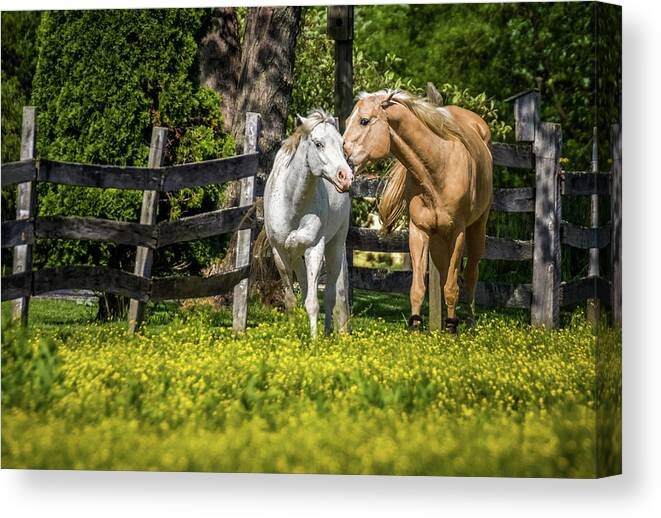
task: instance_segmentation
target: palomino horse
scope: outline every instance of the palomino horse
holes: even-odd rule
[[[455,333],[457,326],[456,308],[459,296],[458,275],[465,248],[467,262],[464,274],[466,295],[470,305],[470,320],[474,323],[474,296],[478,273],[478,263],[484,251],[486,225],[492,201],[492,158],[490,150],[491,135],[487,124],[475,113],[455,106],[439,107],[403,91],[384,90],[378,92],[361,94],[348,121],[344,136],[344,151],[356,174],[367,164],[393,154],[396,158],[379,205],[379,211],[386,234],[394,229],[407,207],[409,216],[409,244],[413,274],[410,296],[411,306],[410,328],[419,328],[422,321],[420,311],[425,293],[425,276],[429,252],[440,274],[447,313],[446,328]]]
[[[273,253],[275,262],[285,287],[285,303],[288,309],[296,304],[292,281],[293,270],[300,285],[305,307],[309,317],[311,337],[317,336],[317,319],[319,308],[317,289],[322,263],[325,257],[327,275],[325,295],[325,334],[330,334],[335,309],[335,329],[340,332],[347,332],[349,311],[347,296],[348,274],[345,245],[350,219],[351,203],[349,193],[353,175],[344,157],[341,137],[333,117],[321,110],[313,110],[306,119],[298,117],[299,126],[285,142],[277,154],[264,190],[264,228]]]

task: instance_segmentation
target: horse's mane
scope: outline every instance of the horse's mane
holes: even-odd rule
[[[475,145],[474,141],[468,137],[456,122],[450,111],[444,107],[440,107],[423,98],[415,96],[407,91],[399,90],[386,89],[371,93],[361,92],[358,100],[377,95],[407,108],[436,135],[445,140],[460,142],[471,156],[476,156]],[[388,170],[387,177],[387,182],[379,200],[377,206],[382,225],[382,234],[390,234],[398,225],[406,211],[404,195],[407,171],[403,164],[395,159]]]
[[[283,149],[288,155],[293,156],[304,137],[310,134],[315,127],[320,124],[326,122],[335,126],[335,120],[333,116],[320,108],[310,110],[303,123],[297,126],[293,133],[283,142],[281,149]]]
[[[371,93],[363,92],[359,94],[359,100],[367,97],[376,96],[383,96],[391,101],[399,104],[407,108],[434,133],[445,140],[461,142],[472,156],[474,144],[466,136],[462,128],[458,125],[450,112],[444,107],[440,107],[430,102],[424,98],[416,96],[404,90],[385,89]]]

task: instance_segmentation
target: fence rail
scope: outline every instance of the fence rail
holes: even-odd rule
[[[594,277],[588,276],[561,284],[560,293],[561,299],[560,304],[564,306],[571,305],[584,301],[591,298],[596,298],[605,304],[611,305],[611,284],[609,280],[602,277]]]
[[[478,305],[486,307],[530,308],[532,290],[530,284],[513,285],[502,283],[482,281],[477,283],[475,299]],[[390,271],[382,269],[359,267],[352,267],[350,280],[355,289],[383,292],[408,293],[410,288],[412,277],[412,271]],[[460,300],[465,302],[465,296],[461,279],[460,280]]]
[[[174,244],[230,233],[240,229],[248,228],[254,223],[251,207],[233,207],[168,221],[163,221],[153,225],[104,219],[69,216],[39,216],[26,220],[13,220],[2,223],[2,248],[33,243],[35,239],[70,239],[109,242],[132,246],[141,246],[153,249],[157,249]]]
[[[19,299],[15,304],[21,308],[14,313],[25,322],[27,315],[27,303],[31,296],[62,290],[88,290],[118,294],[132,299],[129,314],[130,330],[134,331],[140,325],[146,301],[203,297],[231,292],[238,285],[245,284],[249,274],[249,264],[239,265],[233,270],[208,277],[195,276],[151,278],[152,253],[156,250],[169,245],[231,233],[248,231],[254,224],[252,201],[239,207],[225,208],[176,220],[156,222],[158,193],[235,181],[253,181],[257,171],[258,156],[256,143],[259,136],[259,114],[247,114],[246,133],[254,145],[245,147],[249,152],[234,157],[172,166],[161,166],[167,140],[167,129],[154,127],[148,167],[135,167],[71,163],[33,158],[33,143],[35,138],[36,116],[34,108],[25,107],[24,114],[23,160],[2,165],[2,187],[18,185],[19,209],[16,220],[2,222],[2,248],[14,247],[15,265],[13,274],[2,278],[1,297],[3,301]],[[129,222],[77,216],[36,216],[34,196],[36,181],[87,187],[144,190],[141,222]],[[36,239],[68,239],[109,242],[137,247],[136,267],[133,273],[100,266],[66,266],[32,271],[31,260],[25,261],[16,253],[22,250],[30,251]],[[234,326],[238,331],[245,327],[245,319]],[[233,305],[247,305],[247,298]],[[30,203],[25,201],[25,192],[30,194]],[[245,315],[246,307],[240,309]]]
[[[39,159],[32,159],[2,164],[2,187],[26,182],[39,181],[83,187],[109,188],[166,192],[223,183],[248,177],[257,166],[258,153],[249,153],[232,157],[206,161],[153,168],[108,165],[85,164]]]
[[[408,253],[408,231],[403,230],[384,237],[378,230],[352,226],[349,230],[347,238],[347,247],[357,250],[369,252],[396,253]],[[531,260],[533,255],[532,241],[510,240],[487,236],[484,256],[486,259],[516,261]]]
[[[610,180],[611,178],[609,173],[600,173],[569,171],[563,172],[562,183],[562,195],[569,195],[577,196],[598,195],[605,196],[610,195]]]
[[[96,292],[113,293],[143,302],[204,297],[230,292],[237,283],[248,275],[248,267],[208,277],[188,276],[157,278],[148,278],[112,268],[89,266],[67,266],[63,267],[42,269],[34,272],[24,272],[3,277],[2,288],[2,300],[10,300],[63,290],[88,290]]]
[[[593,228],[580,226],[564,221],[563,220],[561,230],[561,242],[575,248],[583,249],[604,248],[610,244],[611,236],[611,230],[609,224],[602,226]]]
[[[522,169],[530,169],[534,168],[534,155],[530,144],[517,144],[497,143],[492,144],[491,150],[494,165]]]

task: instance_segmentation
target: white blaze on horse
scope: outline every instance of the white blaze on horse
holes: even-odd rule
[[[294,132],[283,144],[277,154],[264,190],[264,229],[273,253],[275,262],[285,287],[285,304],[289,310],[296,304],[292,281],[294,271],[301,288],[304,304],[309,317],[311,337],[317,336],[318,298],[318,282],[324,258],[327,272],[325,295],[325,334],[330,334],[334,315],[336,331],[347,332],[349,312],[347,297],[348,275],[345,244],[350,221],[351,201],[348,193],[353,179],[352,172],[344,157],[342,139],[333,117],[321,110],[313,110],[305,119],[297,115],[298,126]]]

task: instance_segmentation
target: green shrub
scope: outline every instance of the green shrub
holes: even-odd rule
[[[198,30],[204,25],[205,11],[198,9],[157,9],[147,10],[52,11],[44,13],[39,32],[39,58],[34,82],[33,101],[38,107],[38,151],[40,156],[57,160],[104,164],[147,166],[152,125],[166,126],[169,130],[169,148],[165,163],[180,163],[211,159],[235,154],[234,142],[224,131],[220,108],[221,99],[216,93],[199,87],[197,77]],[[39,187],[39,212],[44,215],[76,215],[136,222],[139,217],[142,192],[108,189],[102,190],[44,184]],[[63,241],[36,244],[35,265],[39,267],[66,264],[97,264],[132,270],[133,249],[106,243]],[[224,240],[211,239],[184,245],[176,245],[156,254],[155,274],[171,273],[173,267],[194,272],[222,253]],[[223,187],[212,186],[204,189],[188,189],[163,196],[159,205],[159,219],[173,218],[218,207],[223,195]]]

